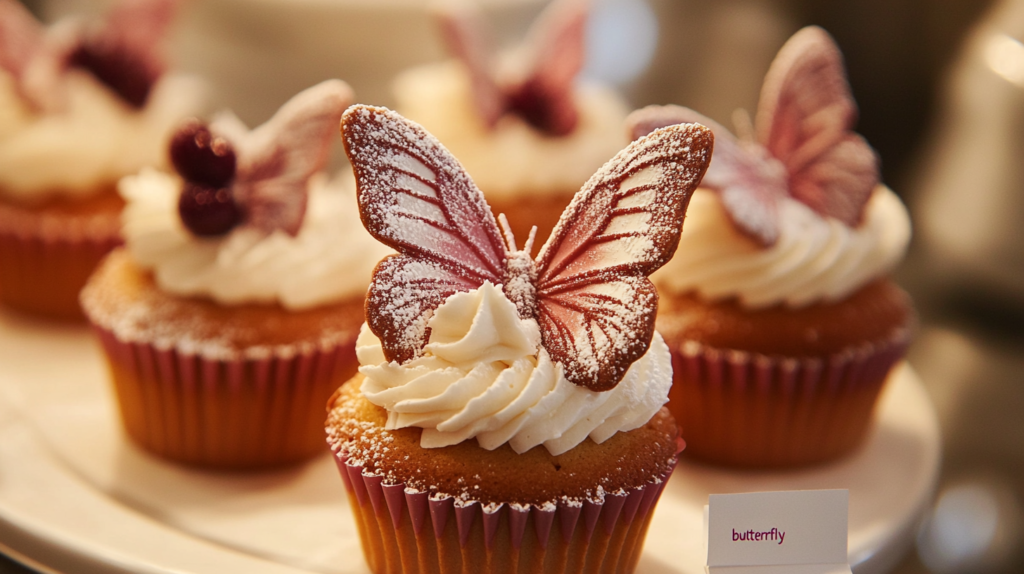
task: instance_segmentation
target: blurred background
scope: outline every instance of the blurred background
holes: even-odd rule
[[[794,32],[807,24],[819,24],[834,36],[845,55],[851,86],[861,112],[858,129],[882,157],[883,178],[907,203],[914,217],[915,240],[897,279],[915,297],[921,324],[909,358],[931,394],[944,435],[943,465],[934,507],[919,532],[916,547],[894,571],[898,574],[1024,572],[1024,328],[1024,90],[1024,0],[863,0],[854,3],[811,0],[596,0],[588,37],[587,77],[617,85],[634,106],[671,103],[689,106],[728,126],[734,109],[754,110],[763,75],[779,47]],[[194,0],[186,4],[171,46],[176,68],[203,76],[210,84],[212,109],[231,108],[250,125],[259,125],[292,94],[323,79],[337,76],[352,84],[361,103],[392,104],[389,81],[401,69],[444,57],[424,0]],[[544,0],[480,0],[501,39],[519,38]],[[30,9],[47,22],[67,13],[103,10],[107,2],[80,0],[25,0]],[[26,571],[0,558],[0,573]]]

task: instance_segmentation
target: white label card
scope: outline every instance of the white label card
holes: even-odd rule
[[[849,494],[847,490],[813,490],[710,495],[707,516],[707,569],[710,574],[766,574],[784,572],[813,574],[850,573],[847,554]]]

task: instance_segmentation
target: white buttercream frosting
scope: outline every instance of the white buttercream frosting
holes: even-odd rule
[[[355,347],[364,377],[361,390],[369,401],[388,410],[387,429],[422,427],[421,446],[427,449],[448,446],[475,437],[481,447],[492,450],[507,442],[520,454],[542,443],[552,455],[561,454],[589,438],[600,444],[618,432],[632,430],[646,424],[667,400],[672,378],[671,358],[664,340],[656,333],[647,353],[631,365],[621,382],[611,390],[598,393],[572,383],[564,377],[561,364],[554,363],[542,345],[537,321],[520,319],[515,306],[500,289],[488,282],[478,289],[453,295],[427,321],[432,333],[421,357],[402,364],[386,361],[379,339],[364,325]]]
[[[312,177],[309,186],[309,201],[302,226],[295,238],[281,230],[268,234],[243,225],[221,237],[203,238],[194,236],[181,223],[177,208],[182,182],[177,176],[148,169],[120,181],[119,190],[128,203],[122,215],[124,237],[128,251],[139,265],[152,270],[158,286],[165,291],[182,296],[205,296],[223,304],[260,303],[278,302],[287,309],[303,309],[364,295],[376,263],[391,251],[371,237],[360,223],[351,173],[328,182],[324,177]]]
[[[867,204],[862,224],[852,228],[832,218],[824,218],[799,201],[787,198],[779,205],[780,237],[774,246],[764,248],[735,229],[715,192],[698,188],[689,205],[680,244],[672,260],[651,277],[660,289],[677,293],[694,292],[707,301],[735,297],[748,308],[760,308],[782,304],[793,308],[842,299],[870,281],[885,276],[902,260],[910,239],[911,227],[908,213],[899,198],[885,186],[878,186]]]
[[[68,197],[84,197],[148,166],[163,166],[167,164],[167,143],[172,129],[185,117],[198,111],[201,94],[200,84],[192,78],[170,75],[162,77],[154,87],[144,108],[136,109],[125,103],[112,91],[86,72],[69,70],[61,82],[63,105],[53,112],[38,112],[29,107],[17,92],[10,76],[0,69],[0,189],[5,196],[24,201],[33,201],[57,195]]]
[[[537,195],[555,192],[575,192],[607,161],[628,144],[624,123],[628,109],[622,98],[611,89],[591,84],[580,84],[576,90],[579,121],[574,131],[567,136],[553,137],[540,132],[515,115],[507,114],[490,130],[477,113],[472,97],[470,80],[463,66],[454,60],[410,69],[395,78],[394,89],[399,113],[421,125],[436,137],[460,161],[477,185],[489,196]]]

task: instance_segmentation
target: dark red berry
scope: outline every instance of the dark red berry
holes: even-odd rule
[[[185,180],[206,184],[212,187],[222,187],[228,184],[235,175],[236,165],[236,155],[230,143],[222,137],[212,134],[206,124],[196,118],[188,121],[176,130],[170,145],[170,156],[176,170]]]
[[[209,186],[202,183],[186,181],[179,198],[178,209],[183,224],[194,234],[198,236],[216,236],[225,234],[237,225],[242,220],[242,211],[235,201],[229,188]]]
[[[103,42],[86,40],[69,55],[68,64],[86,70],[116,93],[126,102],[136,108],[143,109],[153,86],[160,75],[160,70],[142,57],[133,53],[128,49],[113,42]]]

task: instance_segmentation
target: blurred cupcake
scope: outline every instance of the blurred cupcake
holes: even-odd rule
[[[198,108],[199,87],[194,80],[167,75],[156,48],[169,26],[177,2],[170,0],[125,0],[117,4],[102,22],[62,21],[45,29],[15,0],[0,0],[0,302],[12,308],[52,318],[82,319],[77,294],[101,257],[120,242],[118,217],[124,203],[116,192],[116,181],[147,166],[165,166],[168,137],[175,124]]]
[[[538,240],[543,243],[577,190],[599,168],[629,142],[621,127],[629,108],[613,88],[575,80],[585,60],[584,35],[589,3],[585,0],[556,0],[537,18],[523,44],[497,55],[489,44],[492,37],[478,13],[468,3],[446,4],[436,12],[442,35],[454,59],[409,70],[395,78],[394,91],[399,112],[426,128],[456,156],[483,192],[495,214],[506,213],[516,235],[525,238],[533,225],[538,226]]]
[[[634,571],[655,503],[682,449],[673,419],[663,407],[671,381],[669,350],[653,329],[658,297],[647,276],[669,258],[676,245],[687,201],[710,159],[711,133],[701,126],[671,126],[633,144],[610,160],[578,193],[536,259],[531,259],[532,239],[520,251],[504,217],[505,241],[481,192],[451,154],[419,126],[386,109],[354,106],[342,118],[343,137],[355,172],[362,219],[370,233],[400,253],[378,264],[367,296],[366,323],[356,344],[361,373],[341,388],[328,405],[328,438],[347,488],[367,561],[374,572],[478,572],[625,573]]]
[[[345,83],[332,79],[296,95],[269,122],[250,133],[233,115],[221,116],[208,126],[194,119],[177,130],[170,152],[177,174],[149,170],[122,180],[120,188],[127,203],[123,216],[126,246],[107,257],[82,291],[82,306],[103,343],[127,434],[142,447],[168,459],[206,467],[253,468],[298,462],[323,451],[322,408],[333,391],[357,371],[354,344],[363,316],[364,297],[373,265],[387,252],[360,228],[350,177],[329,181],[320,172],[326,162],[342,110],[352,99]]]
[[[674,380],[669,407],[680,423],[689,456],[716,463],[753,467],[797,466],[831,460],[848,453],[864,440],[874,405],[891,367],[903,357],[915,317],[908,296],[886,277],[903,257],[911,233],[907,210],[893,192],[878,182],[878,160],[868,144],[851,129],[857,116],[838,49],[825,31],[811,26],[795,34],[780,51],[766,76],[754,127],[747,127],[738,140],[719,125],[689,109],[671,106],[646,108],[633,113],[628,121],[636,138],[666,124],[698,121],[711,127],[717,140],[714,158],[689,208],[686,229],[674,258],[653,278],[663,296],[657,324],[673,354]]]

